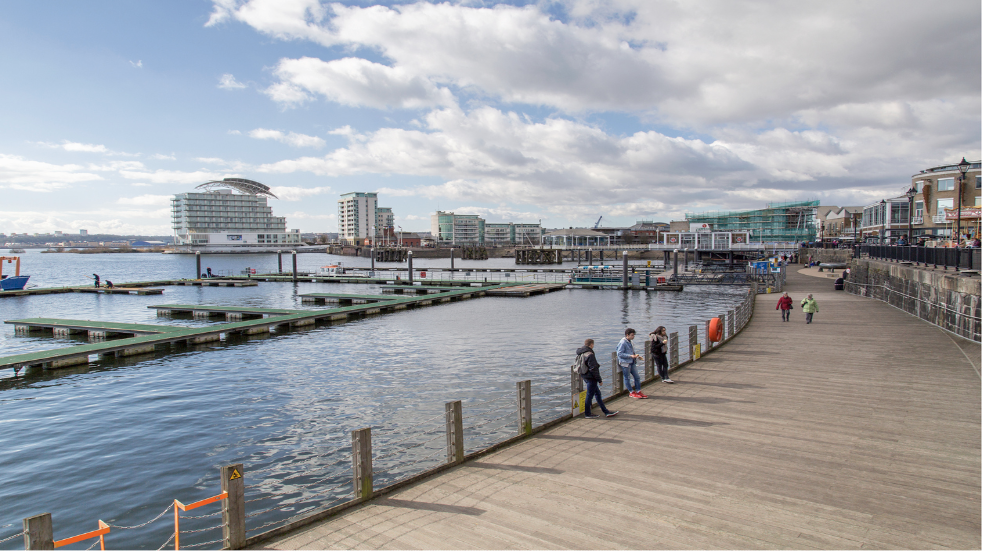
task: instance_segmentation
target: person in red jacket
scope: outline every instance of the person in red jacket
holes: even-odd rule
[[[778,301],[776,308],[777,309],[781,310],[782,316],[782,321],[786,322],[790,321],[790,312],[793,307],[793,301],[786,291]]]

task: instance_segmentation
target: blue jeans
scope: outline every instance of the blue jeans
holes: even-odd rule
[[[630,366],[625,366],[621,365],[620,367],[622,371],[624,382],[624,389],[635,392],[640,390],[640,380],[635,363]],[[633,374],[634,386],[632,387],[630,383],[630,378]]]
[[[598,383],[594,380],[584,379],[587,389],[584,412],[587,416],[591,415],[591,404],[595,396],[598,405],[605,414],[609,413],[608,409],[604,405]]]

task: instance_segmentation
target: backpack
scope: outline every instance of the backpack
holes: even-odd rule
[[[585,352],[582,354],[577,355],[576,359],[572,367],[580,376],[585,375],[590,372],[586,362],[586,357],[588,354],[592,354],[592,352]]]

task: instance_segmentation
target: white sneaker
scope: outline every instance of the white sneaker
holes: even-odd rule
[[[669,379],[664,379],[663,382],[666,383],[673,384],[674,382],[673,380]]]

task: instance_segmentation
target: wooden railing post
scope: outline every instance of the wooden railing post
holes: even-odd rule
[[[735,315],[735,310],[729,310],[727,314],[727,320],[728,338],[732,338],[735,333],[735,323],[734,319]]]
[[[707,351],[711,349],[714,343],[710,338],[710,320],[706,320],[705,325],[705,329],[706,343],[704,347],[703,346],[703,351]]]
[[[574,418],[581,412],[584,411],[585,404],[582,403],[585,399],[585,394],[583,386],[583,382],[581,377],[576,370],[571,368],[570,370],[571,374],[570,386],[571,396],[571,413]]]
[[[532,429],[531,389],[531,380],[527,380],[517,382],[517,399],[519,430],[519,434],[531,435]]]
[[[243,464],[239,463],[220,467],[221,485],[221,491],[227,493],[228,497],[222,501],[222,509],[224,549],[242,549],[245,545],[246,539],[244,493],[245,486]]]
[[[678,332],[669,333],[669,368],[672,369],[678,367],[679,363]]]
[[[650,339],[645,341],[644,364],[644,382],[652,381],[655,376],[654,356],[652,353],[652,342]]]
[[[371,427],[351,431],[354,496],[355,500],[366,500],[372,498],[373,488],[373,469],[372,460]]]
[[[445,403],[446,423],[447,449],[447,464],[457,464],[463,461],[464,453],[463,428],[462,417],[462,402],[458,401]]]
[[[623,375],[619,365],[616,351],[612,353],[612,394],[618,394],[624,390],[624,386]]]
[[[698,327],[692,324],[689,328],[688,346],[689,348],[689,359],[694,361],[694,350],[697,343],[698,335]]]
[[[23,519],[23,526],[25,549],[30,550],[54,550],[52,518],[50,513],[43,513],[43,514]]]

